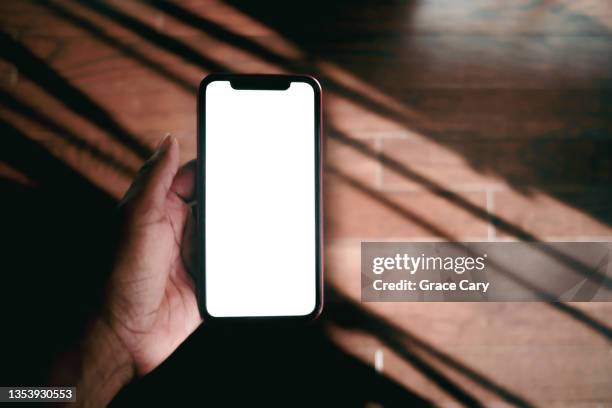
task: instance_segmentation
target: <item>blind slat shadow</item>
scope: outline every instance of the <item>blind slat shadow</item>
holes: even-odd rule
[[[415,335],[390,323],[382,316],[369,311],[361,307],[330,284],[326,286],[326,297],[331,305],[327,310],[327,316],[330,321],[343,328],[365,332],[377,338],[410,363],[415,360],[420,364],[424,362],[416,354],[416,350],[420,350],[434,358],[448,367],[460,373],[484,388],[492,392],[507,402],[520,407],[528,407],[532,405],[521,397],[493,381],[422,340]]]
[[[332,129],[331,135],[351,147],[379,161],[401,175],[422,185],[439,196],[448,200],[453,204],[458,205],[479,218],[493,222],[497,227],[527,241],[537,241],[536,237],[515,226],[502,218],[491,214],[467,201],[458,195],[429,180],[425,177],[407,168],[397,161],[372,151],[362,143],[338,132],[336,129]],[[175,40],[168,36],[158,33],[142,23],[113,9],[112,7],[98,3],[92,4],[96,10],[112,19],[117,16],[122,24],[126,24],[137,33],[154,42],[161,40],[161,45],[168,49],[168,44],[173,44]],[[572,258],[546,247],[545,250],[549,251],[550,255],[571,266],[586,277],[609,287],[611,283],[608,278],[591,270]],[[589,321],[583,313],[565,304],[555,302],[550,304],[568,314],[579,318],[583,321]],[[203,60],[198,52],[183,44],[187,49],[187,57],[195,63]],[[610,336],[610,329],[597,323],[590,325],[601,333],[608,337]],[[430,230],[435,232],[440,230],[429,225]]]
[[[296,63],[290,59],[271,51],[259,44],[246,37],[240,35],[226,29],[222,26],[211,21],[194,14],[188,10],[177,4],[161,0],[143,0],[144,3],[161,11],[192,27],[218,39],[226,43],[242,49],[256,55],[263,60],[276,65],[292,67],[298,67]]]
[[[4,32],[0,32],[0,56],[13,64],[34,83],[46,90],[71,111],[92,122],[101,129],[114,137],[142,158],[147,158],[151,152],[149,148],[140,141],[113,118],[113,116],[82,91],[73,85],[28,49]]]
[[[546,58],[535,66],[531,62],[532,55],[509,62],[498,51],[525,53],[539,34],[519,30],[500,37],[495,24],[503,20],[508,10],[524,13],[524,9],[547,9],[555,15],[584,21],[577,33],[563,31],[562,38],[572,37],[585,42],[575,61],[587,60],[576,68],[576,73],[601,65],[611,67],[610,48],[591,48],[594,42],[602,45],[611,35],[611,30],[595,18],[575,12],[565,5],[554,2],[541,7],[537,4],[515,5],[497,10],[483,6],[461,6],[473,12],[486,11],[486,18],[478,21],[483,27],[477,33],[452,30],[453,14],[447,23],[434,27],[432,37],[426,28],[419,26],[419,7],[426,7],[419,1],[388,2],[374,8],[366,1],[342,2],[315,2],[297,14],[290,4],[261,1],[230,0],[229,4],[237,10],[273,29],[308,53],[321,55],[363,82],[374,85],[383,93],[398,101],[419,115],[405,115],[376,103],[368,103],[362,94],[353,99],[371,111],[427,138],[463,157],[470,168],[479,173],[500,176],[514,191],[527,196],[540,192],[608,225],[612,225],[612,195],[610,171],[612,152],[609,113],[612,77],[603,73],[593,73],[592,85],[588,85],[590,108],[570,112],[566,119],[564,109],[574,109],[575,105],[562,102],[573,99],[573,92],[585,91],[585,85],[568,83],[564,48],[554,45],[543,34],[541,46],[547,48]],[[527,106],[542,110],[565,122],[552,130],[535,130],[552,119],[548,117],[525,126],[515,125],[524,119],[504,121],[500,133],[511,139],[513,150],[495,141],[485,114],[491,112],[491,116],[507,115],[514,109],[521,111]],[[541,101],[533,101],[532,94],[519,86],[506,87],[507,78],[531,81],[529,75],[550,71],[560,76],[558,86],[547,90],[535,84],[535,95],[543,95],[551,90],[557,98],[546,97]],[[449,76],[459,82],[465,73],[465,88],[452,82],[447,86],[443,73],[445,61],[449,61]],[[414,77],[436,80],[424,89],[410,80]],[[439,107],[447,105],[441,100],[455,97],[457,102],[445,108],[448,115],[440,115]],[[498,108],[505,99],[492,96],[509,94],[511,104],[502,111]],[[547,25],[542,31],[557,39],[560,34]],[[531,38],[526,44],[507,42],[512,38]],[[463,111],[468,119],[457,124],[456,112]],[[322,77],[326,89],[334,89],[335,84]],[[483,112],[483,121],[474,121],[470,116]],[[501,76],[499,85],[488,85],[488,81]],[[477,90],[489,92],[489,98],[481,98]],[[484,57],[481,65],[474,48]],[[512,136],[523,133],[530,134],[529,138]],[[500,120],[491,120],[490,125],[498,125]],[[474,143],[457,143],[459,138]],[[521,114],[526,122],[530,115]],[[407,54],[415,59],[402,59]],[[580,193],[573,191],[578,184]],[[549,59],[556,54],[560,59]]]
[[[482,220],[490,222],[499,229],[511,234],[522,241],[533,242],[542,242],[534,235],[518,227],[501,217],[491,213],[467,200],[457,193],[445,188],[437,183],[414,171],[403,164],[384,154],[376,151],[362,142],[345,134],[337,129],[333,128],[326,134],[332,138],[379,162],[386,167],[408,180],[414,181],[429,191],[451,203],[463,209],[470,214]],[[600,272],[591,268],[579,261],[549,246],[542,245],[538,249],[555,259],[565,264],[586,278],[608,288],[612,288],[612,280]]]
[[[337,129],[331,129],[331,134],[347,145],[378,161],[385,166],[409,180],[419,183],[430,191],[479,218],[492,223],[495,227],[524,241],[539,241],[537,237],[497,215],[492,214],[468,201],[459,195],[447,189],[410,169],[398,161],[373,151],[364,144],[345,135],[340,135]],[[276,54],[247,39],[239,40],[241,37],[204,18],[192,14],[187,10],[175,4],[169,3],[163,0],[145,0],[146,3],[167,13],[189,25],[216,36],[222,40],[231,41],[234,45],[243,47],[269,62],[280,64],[286,68],[295,69],[296,65]],[[380,105],[358,93],[322,75],[322,80],[333,90],[362,104],[369,109],[392,119],[406,126],[406,119],[388,110],[383,109]],[[612,279],[588,267],[575,259],[547,246],[543,246],[542,251],[571,267],[586,278],[612,289]],[[318,72],[317,67],[310,65],[302,65],[312,71]]]
[[[224,66],[203,55],[190,46],[181,41],[153,29],[149,26],[130,16],[108,5],[98,1],[93,1],[74,0],[84,7],[89,9],[130,30],[159,47],[164,49],[178,56],[188,62],[209,71],[223,72],[227,71]]]
[[[423,128],[419,128],[416,121],[411,121],[405,116],[399,114],[393,110],[383,106],[365,95],[335,80],[320,69],[312,62],[318,59],[313,55],[306,55],[300,60],[295,60],[282,56],[250,39],[234,33],[208,19],[194,14],[180,5],[163,0],[142,0],[147,4],[165,13],[190,26],[229,44],[249,52],[266,62],[277,65],[291,72],[305,72],[314,74],[323,84],[325,88],[357,103],[369,110],[378,114],[382,117],[392,120],[411,130],[427,131]]]
[[[555,296],[534,285],[530,282],[489,259],[489,264],[517,284],[532,292],[552,307],[572,318],[586,327],[601,335],[608,340],[612,340],[612,329],[607,326],[603,323],[593,318],[584,312],[565,303],[557,301]],[[353,188],[400,215],[404,218],[451,242],[456,241],[453,237],[438,227],[422,219],[415,214],[399,205],[372,188],[367,186],[359,181],[328,165],[326,168],[327,173],[333,174]],[[469,253],[469,248],[464,246],[457,241],[456,245],[461,246]]]
[[[10,255],[3,265],[13,272],[6,277],[4,288],[14,288],[2,295],[3,310],[12,310],[13,314],[5,320],[23,335],[15,337],[3,354],[4,368],[12,373],[6,382],[43,383],[54,356],[79,338],[91,313],[98,308],[107,275],[111,269],[112,253],[120,225],[117,217],[116,200],[100,190],[49,153],[20,130],[0,120],[1,145],[0,160],[19,170],[36,182],[36,188],[14,188],[1,178],[2,191],[14,193],[4,199],[5,209],[10,210],[3,218],[3,230],[13,238],[6,249]],[[348,383],[360,385],[354,395],[329,397],[339,403],[345,399],[363,402],[375,400],[387,406],[433,407],[432,403],[386,377],[374,372],[371,367],[340,349],[314,330],[304,338],[296,336],[282,354],[267,356],[266,365],[257,359],[261,350],[251,350],[257,364],[263,364],[257,370],[260,377],[251,382],[263,388],[269,385],[270,378],[287,377],[283,374],[265,366],[284,363],[296,349],[307,350],[316,341],[308,371],[299,373],[295,383],[301,392],[305,392],[299,379],[307,386],[319,379],[321,367],[333,363],[334,371]],[[174,354],[183,356],[186,363],[173,369],[161,370],[162,384],[158,389],[169,389],[174,402],[177,390],[185,391],[185,384],[176,381],[186,371],[200,369],[193,351]],[[217,343],[204,341],[195,345],[201,354],[206,349],[208,365],[215,358],[218,365],[225,364],[227,356],[217,351],[222,347],[227,347],[228,339],[224,337]],[[261,340],[262,345],[274,342],[283,331],[267,333]],[[200,387],[194,383],[188,400],[208,400],[197,391]],[[142,393],[131,396],[141,402],[150,398],[151,388],[146,387]],[[235,383],[216,384],[227,393],[235,389]],[[121,399],[131,392],[129,386],[112,406],[121,406]],[[43,322],[33,325],[27,322],[42,318]],[[21,357],[26,353],[32,357],[25,362]],[[153,374],[148,382],[154,381],[160,374]],[[200,383],[200,376],[192,376],[193,381]],[[235,348],[240,346],[241,338],[236,338]],[[63,316],[60,322],[53,316]],[[252,395],[244,395],[250,402]],[[332,384],[331,375],[327,383]]]
[[[48,129],[74,146],[90,154],[97,159],[111,166],[116,170],[129,177],[135,176],[136,170],[126,165],[121,161],[84,140],[71,130],[49,117],[29,106],[3,90],[0,90],[0,104],[25,118],[36,122]]]
[[[8,44],[9,48],[3,48],[1,55],[10,60],[18,59],[15,65],[42,88],[46,89],[65,104],[69,109],[91,121],[101,128],[117,136],[119,140],[141,154],[148,153],[148,149],[142,146],[125,130],[102,108],[81,91],[45,65],[43,61],[5,34],[0,34],[0,44]],[[224,71],[225,67],[216,63],[185,44],[169,36],[159,33],[137,20],[101,3],[89,4],[82,2],[85,6],[99,12],[112,20],[128,27],[144,38],[192,63],[207,69]],[[410,170],[405,168],[399,163],[383,156],[383,164],[419,183],[478,217],[499,223],[499,228],[514,231],[520,239],[535,238],[505,220],[496,218],[451,192]],[[143,55],[108,36],[93,25],[56,6],[54,10],[68,20],[86,29],[106,42],[185,89],[191,86],[177,75],[170,73]],[[480,404],[477,400],[418,357],[406,351],[399,353],[418,369],[453,394],[457,400],[470,405]],[[36,115],[31,108],[14,100],[3,98],[4,103],[25,115],[30,115],[48,128],[58,130],[67,135],[70,141],[78,145],[78,140],[72,140],[76,136],[61,125],[40,114]],[[612,336],[610,329],[569,305],[555,303],[551,305],[609,338]],[[467,374],[509,402],[519,405],[529,405],[523,400],[478,374],[474,374],[468,367]],[[404,217],[425,227],[437,234],[445,234],[441,229],[418,218],[387,199],[383,204],[390,205],[394,211],[400,211]],[[262,53],[261,49],[253,48],[249,42],[240,40],[240,36],[229,36],[211,23],[206,27],[218,35],[255,53]],[[375,152],[369,152],[357,141],[345,135],[339,135],[337,139],[377,160],[382,157]],[[19,131],[6,124],[2,124],[1,129],[19,138],[28,138]],[[335,88],[355,98],[360,96],[337,84]],[[428,405],[427,401],[418,398],[406,401]],[[386,339],[394,349],[399,349],[402,344]],[[447,359],[439,358],[452,368],[458,366]],[[279,64],[283,58],[271,53],[266,58],[276,58]],[[377,105],[366,98],[363,103]],[[155,0],[154,5],[165,4]],[[17,57],[11,55],[15,50]],[[21,161],[19,167],[25,167]],[[332,81],[331,89],[335,89]],[[51,4],[45,1],[41,4]],[[43,74],[36,79],[37,74]],[[366,368],[371,372],[371,366]]]
[[[165,79],[170,81],[180,88],[190,93],[195,93],[196,85],[191,83],[180,76],[151,59],[147,56],[136,49],[125,44],[109,35],[102,29],[95,24],[70,11],[66,8],[49,0],[35,0],[36,4],[46,8],[60,17],[90,34],[95,38],[118,50],[128,57],[138,62],[147,68],[158,74]]]

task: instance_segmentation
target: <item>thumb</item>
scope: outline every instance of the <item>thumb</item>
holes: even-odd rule
[[[179,168],[179,154],[178,143],[175,137],[171,135],[166,135],[160,142],[154,154],[147,160],[139,171],[130,187],[123,198],[120,203],[120,207],[126,207],[129,213],[143,222],[152,222],[158,220],[164,213],[164,206],[174,178]]]

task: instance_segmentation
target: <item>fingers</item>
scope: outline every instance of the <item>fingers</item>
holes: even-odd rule
[[[174,136],[168,135],[161,140],[156,151],[150,159],[145,162],[125,196],[120,205],[130,204],[135,209],[137,213],[148,214],[162,211],[174,178],[177,173],[179,165],[179,155],[178,142]]]
[[[195,268],[196,257],[197,252],[194,246],[196,242],[195,237],[195,222],[193,213],[193,209],[189,209],[186,214],[186,221],[183,233],[181,252],[182,259],[187,271],[191,278],[187,282],[194,291],[195,289],[194,281],[195,283],[197,278]],[[179,170],[172,184],[171,190],[186,203],[190,205],[195,199],[196,160],[194,159],[182,166]]]
[[[186,269],[192,280],[190,285],[195,289],[193,283],[197,281],[197,273],[196,269],[197,261],[196,257],[197,255],[197,251],[195,246],[197,241],[195,237],[196,230],[194,217],[191,213],[187,218],[183,234],[183,244],[181,248],[181,256]]]
[[[175,137],[171,135],[167,135],[161,142],[156,153],[159,155],[155,160],[148,176],[143,183],[142,194],[142,199],[150,203],[156,208],[161,208],[165,203],[166,198],[179,167],[179,156],[178,143]]]
[[[187,203],[192,202],[195,198],[195,190],[196,168],[196,160],[194,159],[182,166],[178,171],[170,189],[174,193]]]

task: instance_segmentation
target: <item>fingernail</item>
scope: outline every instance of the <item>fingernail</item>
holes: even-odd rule
[[[170,134],[166,134],[161,140],[158,146],[157,151],[159,153],[165,153],[171,145],[173,140],[173,136]]]

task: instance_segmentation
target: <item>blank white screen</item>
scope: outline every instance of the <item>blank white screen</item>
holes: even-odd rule
[[[288,90],[234,90],[228,81],[215,81],[207,85],[205,107],[205,241],[206,308],[211,315],[217,317],[258,316],[305,316],[314,310],[316,298],[315,159],[315,96],[313,88],[308,83],[292,82]]]

